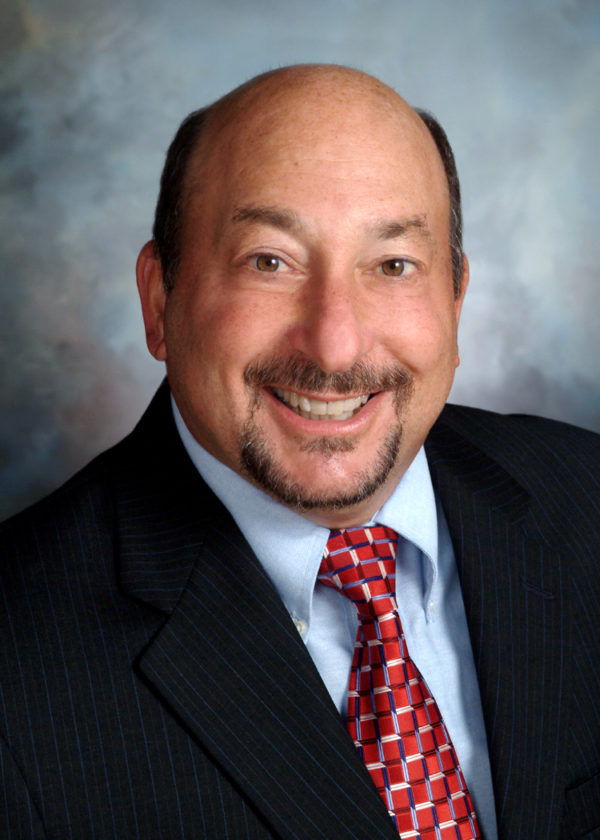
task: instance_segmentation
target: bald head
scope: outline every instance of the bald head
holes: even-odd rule
[[[444,132],[434,118],[422,111],[415,111],[392,89],[374,77],[354,69],[335,65],[297,65],[266,72],[244,83],[212,104],[189,115],[179,129],[169,149],[162,177],[154,224],[154,241],[161,262],[166,289],[172,288],[180,262],[182,224],[188,195],[201,191],[211,179],[216,178],[220,161],[224,175],[231,175],[231,164],[237,160],[243,168],[257,149],[267,154],[290,139],[285,132],[293,121],[295,140],[316,154],[319,149],[327,156],[340,151],[345,138],[351,138],[355,148],[362,132],[373,134],[373,129],[385,125],[407,139],[416,155],[421,155],[430,167],[443,167],[449,206],[449,242],[455,291],[459,294],[462,271],[462,233],[459,184],[452,152]]]
[[[279,108],[291,98],[306,99],[317,111],[322,107],[325,112],[336,105],[351,107],[355,101],[371,103],[373,107],[415,115],[413,109],[391,88],[376,78],[355,69],[337,65],[315,64],[303,64],[290,66],[266,72],[247,81],[205,109],[208,115],[225,119],[246,115],[259,105],[268,108],[271,113],[276,113]]]

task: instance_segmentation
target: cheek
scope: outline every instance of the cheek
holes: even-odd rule
[[[424,373],[446,367],[446,360],[454,362],[456,354],[456,329],[454,316],[450,317],[448,313],[441,313],[429,310],[417,310],[408,317],[406,313],[398,317],[398,327],[396,343],[397,353],[404,357],[403,361],[416,372]]]
[[[205,346],[217,364],[231,368],[238,366],[243,369],[249,362],[266,353],[277,343],[281,319],[273,315],[269,316],[264,310],[257,306],[230,303],[220,309],[205,325]]]
[[[180,363],[188,368],[194,367],[197,375],[210,382],[210,388],[214,390],[216,385],[226,392],[229,398],[238,398],[241,390],[244,398],[243,371],[249,363],[281,351],[285,344],[285,325],[289,320],[288,314],[280,307],[273,307],[271,299],[260,299],[256,295],[230,294],[223,293],[201,301],[194,300],[192,305],[183,306],[179,324],[173,325],[185,336],[181,342]]]

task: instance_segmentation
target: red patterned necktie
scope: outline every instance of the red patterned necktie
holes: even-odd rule
[[[353,601],[358,610],[359,622],[349,687],[347,728],[402,838],[420,838],[424,840],[473,840],[481,837],[469,794],[455,752],[435,701],[406,648],[395,597],[395,558],[398,536],[392,529],[382,526],[331,531],[318,577],[321,583],[335,588]]]

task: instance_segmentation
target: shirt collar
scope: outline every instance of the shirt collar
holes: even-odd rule
[[[314,523],[268,496],[210,454],[196,441],[186,426],[172,396],[173,413],[177,429],[187,453],[207,484],[228,509],[254,552],[271,578],[291,616],[310,616],[313,591],[320,563],[330,530]],[[391,495],[372,520],[392,528],[419,549],[426,559],[425,578],[432,582],[437,577],[438,537],[436,503],[425,453],[422,447]]]

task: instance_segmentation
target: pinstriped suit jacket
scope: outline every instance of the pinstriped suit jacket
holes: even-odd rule
[[[167,389],[163,387],[133,434],[91,464],[50,497],[2,526],[0,533],[0,838],[142,838],[229,838],[233,840],[374,840],[397,837],[297,632],[270,582],[227,512],[205,486],[185,454],[171,420]],[[501,840],[600,839],[600,729],[598,535],[600,439],[579,429],[533,418],[508,417],[448,406],[426,443],[432,474],[447,515],[460,572],[487,727]]]

